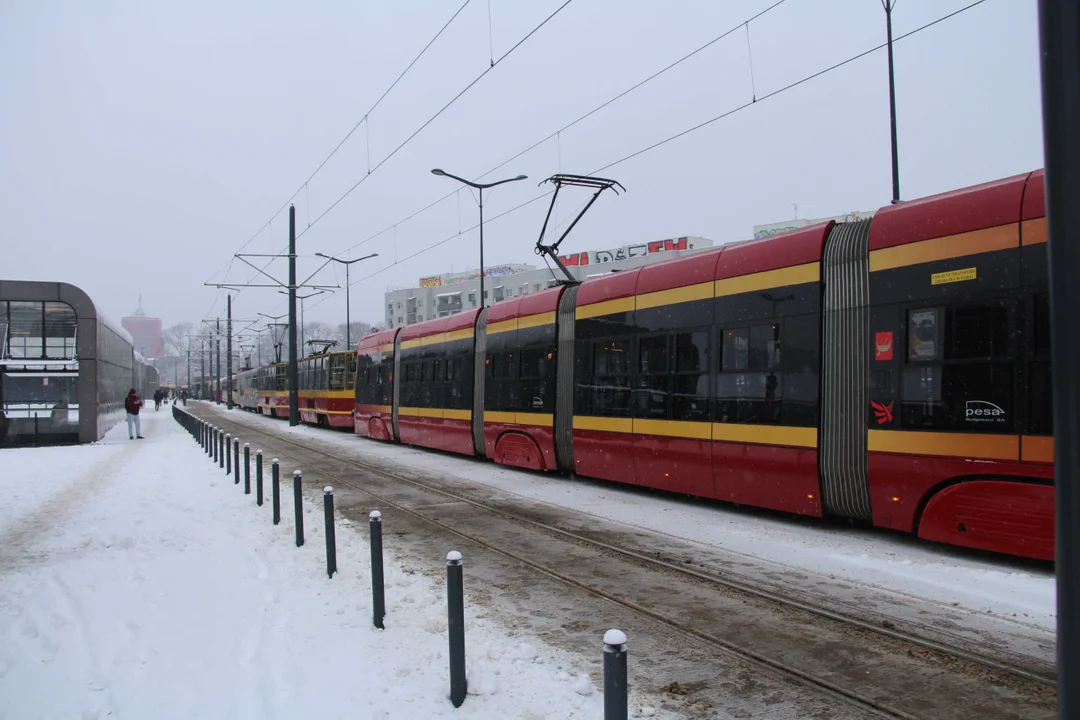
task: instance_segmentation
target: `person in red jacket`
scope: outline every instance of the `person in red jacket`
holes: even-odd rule
[[[139,415],[143,402],[137,395],[135,388],[131,388],[128,395],[125,400],[125,406],[127,414],[127,423],[129,434],[129,439],[144,439],[141,433],[141,429]],[[132,435],[133,427],[134,425],[134,435]]]

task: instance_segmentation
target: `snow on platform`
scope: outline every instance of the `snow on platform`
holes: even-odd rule
[[[102,442],[83,447],[0,450],[0,653],[0,718],[344,718],[385,720],[423,718],[602,718],[602,696],[581,676],[584,668],[540,643],[523,643],[466,609],[470,697],[456,712],[449,703],[445,595],[440,582],[388,563],[386,570],[387,630],[372,629],[368,548],[363,533],[338,524],[338,575],[326,578],[320,507],[307,507],[307,545],[294,547],[289,494],[283,498],[283,525],[272,526],[269,501],[261,508],[216,467],[166,411],[143,413],[144,440],[128,440],[124,427],[114,428]]]

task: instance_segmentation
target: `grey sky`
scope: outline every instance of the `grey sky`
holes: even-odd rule
[[[9,279],[63,280],[82,286],[107,314],[116,317],[133,312],[141,291],[146,311],[169,324],[224,313],[224,297],[203,282],[244,282],[255,273],[231,257],[308,176],[464,0],[362,3],[60,1],[4,0],[0,8],[0,207],[4,223],[0,276]],[[626,185],[627,195],[602,197],[570,237],[563,250],[599,249],[689,234],[724,242],[748,238],[753,225],[800,217],[816,217],[879,207],[891,198],[886,57],[883,50],[603,172]],[[432,166],[473,178],[765,7],[774,0],[683,1],[574,0],[300,238],[299,254],[339,253],[454,189],[452,181],[430,175]],[[896,61],[902,196],[908,199],[1029,170],[1043,165],[1035,2],[1027,0],[988,0],[981,5],[897,44]],[[536,183],[557,171],[587,173],[751,99],[746,32],[742,30],[503,168],[491,178],[528,174],[530,180],[497,189],[484,199],[489,218],[542,193]],[[295,200],[301,230],[490,64],[487,0],[473,0],[404,80]],[[788,0],[749,25],[757,97],[878,44],[885,34],[881,0]],[[476,224],[476,204],[465,192],[451,199],[350,252],[381,256],[353,266],[353,281],[385,269],[352,288],[353,318],[380,322],[386,286],[412,286],[422,276],[477,266],[476,232],[466,233],[409,261],[403,258]],[[547,204],[539,202],[485,226],[485,262],[543,262],[532,253]],[[497,59],[564,1],[491,0],[491,44]],[[962,6],[971,0],[899,0],[893,22],[898,36]],[[237,316],[284,312],[284,298],[273,290],[248,289],[235,298]],[[287,213],[280,213],[244,251],[279,252],[287,243]],[[344,322],[344,294],[307,301],[307,320]],[[580,194],[560,203],[560,220],[587,198]],[[344,281],[332,266],[316,278],[327,285]],[[318,268],[317,258],[300,261],[301,278]],[[269,270],[284,280],[286,264],[278,260]]]

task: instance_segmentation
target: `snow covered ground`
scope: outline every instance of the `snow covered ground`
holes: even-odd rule
[[[873,588],[950,612],[965,611],[981,623],[996,621],[999,627],[1015,626],[1017,632],[1052,643],[1056,620],[1055,580],[1051,568],[967,554],[896,534],[855,527],[840,527],[810,520],[621,487],[617,484],[523,471],[448,454],[375,441],[308,426],[290,428],[284,422],[233,409],[228,419],[285,433],[316,438],[370,458],[380,458],[401,467],[419,468],[484,484],[503,492],[574,509],[597,516],[725,551],[762,568],[763,577],[773,571],[794,570],[842,587],[868,588]]]
[[[144,440],[130,441],[119,425],[101,443],[81,447],[0,450],[0,654],[0,718],[351,718],[383,720],[426,718],[602,718],[602,697],[581,663],[538,642],[524,642],[477,615],[483,610],[466,605],[470,697],[458,711],[449,704],[445,594],[438,576],[388,563],[386,631],[372,629],[366,534],[338,525],[339,575],[327,580],[320,507],[307,507],[307,544],[298,550],[293,543],[290,499],[283,498],[283,524],[272,526],[269,503],[260,508],[209,461],[168,412],[144,412]],[[635,714],[674,717],[632,701]]]

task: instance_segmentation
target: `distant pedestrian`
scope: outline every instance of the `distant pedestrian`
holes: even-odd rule
[[[188,388],[183,388],[180,394],[182,402],[185,407],[187,406],[188,392]]]
[[[160,389],[156,389],[154,393],[153,398],[155,402],[155,411],[159,411],[162,403],[163,391]]]
[[[127,414],[127,423],[129,434],[129,439],[144,439],[141,433],[141,428],[139,414],[143,402],[138,396],[135,388],[131,388],[125,402],[125,407]],[[134,429],[134,435],[132,434]]]

